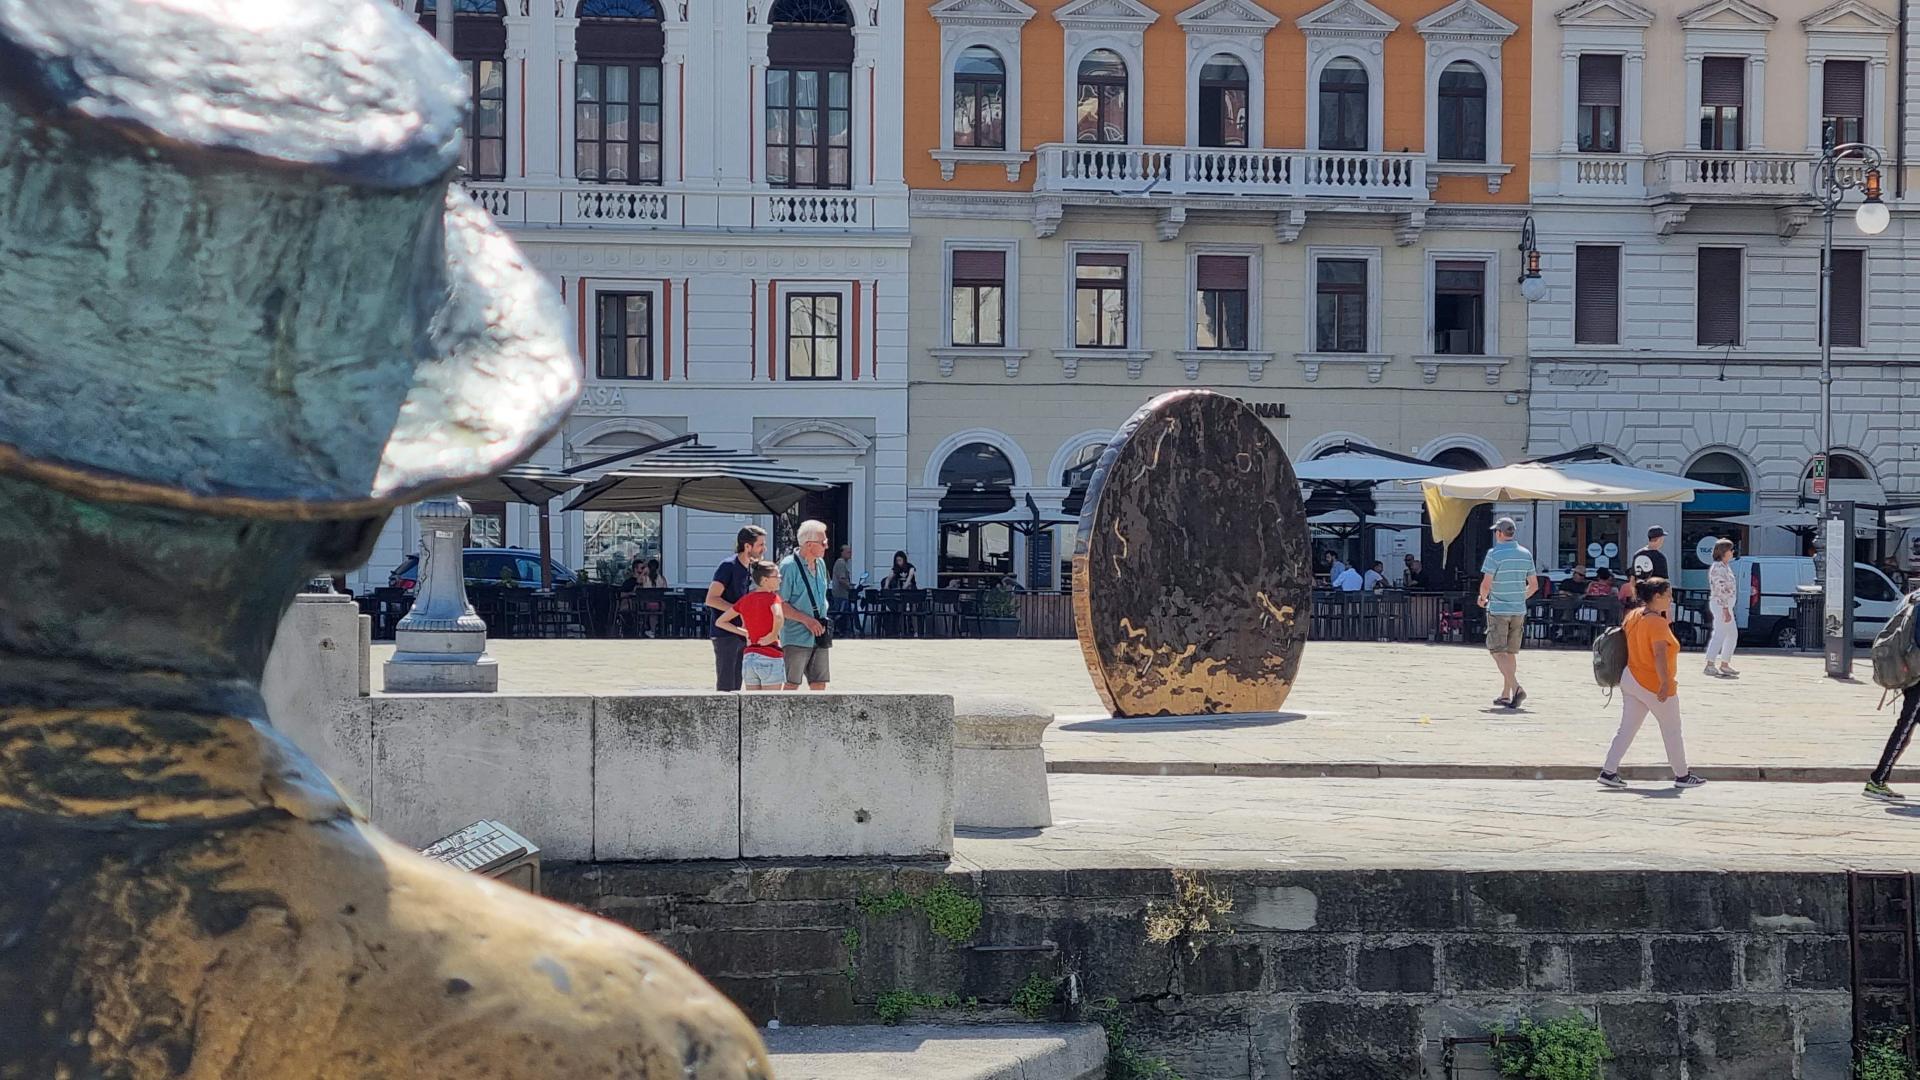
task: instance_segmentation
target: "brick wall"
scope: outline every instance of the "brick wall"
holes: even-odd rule
[[[1172,876],[1165,870],[995,872],[947,875],[936,869],[842,864],[822,866],[555,866],[548,871],[551,894],[653,935],[691,961],[761,1023],[849,1023],[870,1020],[875,999],[890,989],[978,1000],[956,1017],[1004,1019],[1015,989],[1033,973],[1071,978],[1080,1004],[1117,998],[1139,1050],[1168,1060],[1191,1080],[1359,1080],[1371,1077],[1440,1077],[1444,1037],[1481,1035],[1522,1015],[1579,1011],[1598,1020],[1619,1056],[1607,1075],[1620,1078],[1846,1077],[1851,1010],[1845,876],[1840,874],[1324,872],[1212,873],[1206,880],[1233,895],[1232,933],[1204,933],[1194,949],[1146,940],[1147,906],[1172,896]],[[939,940],[915,913],[868,914],[859,899],[923,891],[942,879],[982,901],[980,933],[964,946]]]

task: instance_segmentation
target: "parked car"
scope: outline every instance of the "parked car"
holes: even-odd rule
[[[1735,559],[1736,603],[1735,618],[1743,640],[1785,648],[1799,647],[1799,628],[1795,619],[1796,588],[1820,583],[1814,558],[1805,556],[1744,556]],[[1870,641],[1898,609],[1903,593],[1883,572],[1867,563],[1854,563],[1854,636],[1857,641]]]
[[[510,548],[465,548],[463,555],[464,573],[468,587],[505,585],[538,589],[541,585],[540,560],[539,552]],[[418,575],[418,555],[410,555],[389,574],[389,585],[411,591],[416,587]],[[549,559],[553,585],[558,586],[575,584],[578,578],[575,572]]]

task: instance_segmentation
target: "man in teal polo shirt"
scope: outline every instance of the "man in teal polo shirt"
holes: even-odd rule
[[[1511,517],[1502,517],[1493,526],[1496,542],[1483,561],[1478,603],[1486,611],[1486,643],[1503,678],[1502,694],[1493,703],[1502,708],[1517,708],[1528,696],[1517,680],[1517,659],[1524,637],[1527,601],[1537,589],[1532,553],[1515,541],[1516,524]]]

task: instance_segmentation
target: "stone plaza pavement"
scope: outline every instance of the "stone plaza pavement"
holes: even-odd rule
[[[1485,652],[1467,645],[1310,643],[1295,690],[1279,715],[1204,719],[1110,719],[1105,716],[1074,641],[962,640],[854,640],[837,643],[832,655],[835,690],[1017,694],[1057,713],[1045,745],[1056,772],[1119,771],[1147,774],[1304,775],[1573,779],[1589,777],[1617,726],[1618,700],[1610,705],[1592,681],[1588,653],[1577,649],[1523,653],[1520,676],[1531,697],[1518,713],[1492,707],[1499,681]],[[1697,653],[1684,654],[1680,682],[1690,758],[1711,778],[1841,781],[1862,774],[1876,761],[1896,715],[1897,701],[1876,712],[1881,690],[1871,684],[1863,655],[1851,683],[1825,678],[1819,657],[1756,652],[1736,657],[1739,680],[1710,679],[1694,666]],[[503,693],[615,694],[642,688],[711,687],[711,648],[704,640],[540,641],[492,641]],[[1668,776],[1657,728],[1649,724],[1629,755],[1630,777]],[[373,664],[377,673],[392,646],[375,646]],[[1912,776],[1920,777],[1920,751],[1915,751]]]

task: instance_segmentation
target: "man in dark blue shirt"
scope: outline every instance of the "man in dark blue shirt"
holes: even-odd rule
[[[731,611],[735,603],[752,590],[751,564],[764,557],[766,547],[766,530],[749,524],[737,532],[735,555],[717,567],[705,599],[706,606],[721,614]],[[741,685],[745,639],[719,627],[716,613],[711,637],[715,654],[717,691],[738,691]]]

